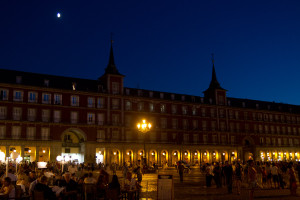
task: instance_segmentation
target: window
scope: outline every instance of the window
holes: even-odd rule
[[[282,134],[286,134],[286,128],[284,127],[282,127]]]
[[[0,139],[4,139],[6,135],[6,127],[4,126],[0,126]]]
[[[51,94],[45,93],[43,93],[42,96],[42,103],[45,104],[51,104]]]
[[[29,92],[28,97],[28,102],[35,103],[37,102],[37,93],[35,92]]]
[[[220,110],[219,114],[220,118],[224,118],[225,117],[225,113],[223,109],[220,109]]]
[[[183,119],[182,121],[183,125],[183,129],[188,129],[188,120],[187,119]]]
[[[221,131],[225,131],[225,122],[220,122],[220,125]]]
[[[21,120],[22,112],[22,108],[16,107],[14,107],[13,110],[13,120]]]
[[[112,109],[114,110],[119,109],[119,99],[112,99]]]
[[[293,139],[291,138],[289,138],[289,146],[293,146]]]
[[[174,133],[172,135],[173,140],[175,141],[177,137],[177,135],[178,134]]]
[[[176,114],[177,112],[177,105],[173,105],[171,106],[172,112],[172,114]]]
[[[61,111],[55,110],[54,113],[54,117],[53,121],[56,123],[59,123],[61,120]]]
[[[119,131],[112,131],[112,139],[115,140],[119,140]]]
[[[184,143],[189,143],[189,134],[184,134]]]
[[[270,138],[268,136],[266,139],[266,144],[269,145],[271,144]]]
[[[264,121],[268,121],[268,114],[264,114]]]
[[[172,127],[173,129],[177,129],[178,127],[178,120],[176,119],[172,119]]]
[[[167,119],[165,118],[161,118],[161,128],[167,128]]]
[[[6,119],[7,115],[7,108],[2,106],[0,108],[0,119]]]
[[[49,80],[45,79],[44,80],[44,86],[49,87]]]
[[[291,134],[291,127],[287,127],[288,133],[290,136]]]
[[[260,120],[261,122],[262,118],[262,113],[258,113],[258,120]]]
[[[199,139],[198,134],[193,134],[193,142],[194,144],[198,144],[199,140],[198,141],[198,137]]]
[[[130,89],[126,89],[126,95],[129,95],[130,93]]]
[[[208,136],[207,135],[203,135],[203,143],[206,144],[208,140]]]
[[[283,138],[283,145],[285,145],[286,147],[287,143],[287,138]]]
[[[217,142],[217,135],[213,135],[212,138],[212,143],[216,144]]]
[[[21,127],[19,126],[13,126],[12,128],[12,132],[11,136],[12,134],[12,139],[19,139],[21,135]]]
[[[227,136],[223,135],[221,137],[221,142],[222,144],[226,144],[226,137]]]
[[[42,121],[45,122],[49,122],[50,120],[50,110],[44,110],[43,108],[42,113]]]
[[[35,121],[36,117],[36,109],[29,108],[28,111],[27,115],[28,121]]]
[[[192,110],[192,115],[195,115],[193,116],[197,115],[197,111],[196,107],[193,107]]]
[[[105,131],[103,130],[97,130],[97,141],[101,141],[105,140]]]
[[[120,92],[120,87],[118,82],[112,82],[112,93],[115,94],[119,94]]]
[[[171,100],[174,100],[175,99],[175,95],[173,94],[171,94]]]
[[[202,130],[205,130],[203,131],[207,130],[207,122],[206,121],[202,121]]]
[[[161,113],[165,113],[166,111],[166,105],[165,104],[161,104],[160,107],[160,109]]]
[[[23,92],[21,91],[14,91],[14,101],[23,101]]]
[[[125,109],[127,110],[131,110],[132,108],[132,103],[130,101],[126,101]]]
[[[144,109],[144,102],[139,102],[138,105],[138,111],[143,111]]]
[[[54,94],[54,104],[57,105],[61,105],[62,103],[62,95],[60,94]]]
[[[248,120],[248,112],[244,112],[244,120]]]
[[[154,111],[154,104],[153,103],[149,103],[149,111],[152,112]]]
[[[264,138],[262,137],[260,137],[260,145],[263,145],[264,143]]]
[[[181,96],[181,100],[184,101],[185,101],[185,96]]]
[[[235,131],[235,123],[231,122],[229,125],[230,131],[233,132]]]
[[[239,112],[237,111],[235,111],[235,119],[239,119]]]
[[[268,125],[265,125],[265,133],[269,133],[269,129]]]
[[[90,108],[94,108],[95,106],[95,98],[91,97],[88,97],[88,107]]]
[[[217,122],[213,121],[211,123],[211,130],[214,131],[216,130],[216,123]]]
[[[0,100],[8,100],[8,90],[6,89],[0,89]]]
[[[278,146],[281,146],[281,138],[278,138]]]
[[[259,133],[263,133],[263,126],[260,124],[258,125],[259,129]]]
[[[72,95],[71,98],[71,106],[79,106],[79,96]]]
[[[22,76],[16,76],[16,83],[18,84],[22,83]]]
[[[215,117],[216,111],[215,113],[215,109],[210,109],[210,111],[211,117]]]
[[[105,99],[102,97],[101,97],[97,99],[97,108],[104,108],[105,103]]]
[[[151,97],[153,97],[153,92],[151,90],[149,93],[149,97],[153,98]]]
[[[276,140],[275,138],[272,138],[272,145],[275,146]]]
[[[43,128],[45,127],[41,128],[41,139],[44,140],[49,140],[50,130],[50,128]]]
[[[98,125],[104,125],[104,114],[103,113],[99,113],[97,116],[97,121]]]
[[[201,111],[201,116],[204,117],[206,116],[206,112],[205,108],[202,108]]]
[[[218,96],[218,101],[219,105],[224,105],[224,96]]]
[[[72,124],[76,124],[78,121],[78,112],[76,112],[72,111],[71,114],[71,122]]]
[[[93,113],[88,113],[87,116],[87,123],[90,124],[94,124],[95,122],[95,114]]]
[[[116,126],[120,125],[120,119],[119,114],[113,114],[112,117],[112,122],[114,126]]]
[[[162,141],[167,141],[168,140],[168,136],[167,133],[162,133],[161,135]]]
[[[36,129],[35,127],[27,127],[27,139],[30,140],[34,140],[35,139],[35,135]]]
[[[187,106],[182,106],[182,113],[183,115],[187,115]]]
[[[198,120],[193,120],[192,124],[193,122],[193,129],[198,129]]]
[[[231,136],[231,144],[235,144],[235,136]]]

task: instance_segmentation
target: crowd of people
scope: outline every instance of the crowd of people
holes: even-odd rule
[[[226,160],[225,163],[207,163],[201,166],[201,171],[205,174],[206,180],[206,187],[211,187],[213,179],[217,188],[225,186],[227,187],[228,193],[233,193],[233,184],[237,190],[236,192],[239,196],[241,193],[241,187],[244,186],[249,189],[249,198],[253,200],[253,194],[256,189],[261,188],[280,189],[289,188],[291,192],[291,195],[296,196],[297,184],[297,175],[300,182],[300,163],[286,162],[257,162],[250,160],[246,163],[236,162],[230,163]]]
[[[39,169],[36,162],[30,163],[24,162],[17,167],[11,162],[6,172],[6,165],[0,165],[0,174],[1,178],[0,185],[2,195],[0,199],[4,197],[11,199],[16,198],[16,192],[17,188],[21,188],[22,196],[32,200],[37,195],[43,195],[45,199],[51,200],[54,199],[66,200],[89,199],[95,199],[99,197],[102,197],[106,199],[119,199],[120,196],[126,194],[128,199],[132,199],[139,191],[142,179],[142,168],[138,162],[135,166],[128,166],[125,162],[122,168],[123,172],[122,183],[116,173],[116,165],[104,165],[100,163],[93,168],[86,168],[85,165],[77,165],[73,163],[69,163],[62,166],[58,162],[48,163],[47,168]],[[88,186],[94,189],[89,191],[92,193],[86,194],[86,187]],[[136,191],[137,193],[129,193],[125,191]]]

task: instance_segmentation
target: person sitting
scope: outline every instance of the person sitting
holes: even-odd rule
[[[14,199],[15,197],[15,188],[12,184],[11,182],[11,178],[9,177],[5,177],[4,180],[2,188],[1,187],[0,192],[9,197],[9,199]]]
[[[28,191],[30,196],[32,196],[34,191],[34,189],[36,185],[39,181],[39,178],[36,179],[30,183],[29,190],[30,191]]]
[[[97,180],[93,177],[93,173],[89,173],[88,175],[89,176],[85,178],[84,181],[85,184],[96,184]]]
[[[117,175],[113,175],[112,180],[112,182],[108,184],[108,191],[106,195],[108,196],[105,196],[109,199],[115,200],[119,199],[120,193],[120,186]]]
[[[71,174],[69,173],[65,173],[64,176],[64,180],[61,181],[59,185],[61,187],[65,187],[66,189],[63,194],[64,198],[62,199],[77,199],[77,183],[73,180],[71,178]]]
[[[55,194],[47,184],[48,183],[48,179],[45,175],[41,176],[40,181],[35,185],[34,190],[35,191],[43,192],[44,194],[44,198],[47,199],[56,199],[56,195]]]

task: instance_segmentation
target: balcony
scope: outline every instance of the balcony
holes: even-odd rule
[[[6,116],[6,115],[0,115],[0,120],[8,118]]]

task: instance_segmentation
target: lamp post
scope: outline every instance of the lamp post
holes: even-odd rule
[[[143,153],[144,160],[146,160],[147,157],[146,156],[145,142],[146,142],[145,134],[150,131],[151,127],[152,127],[151,123],[147,123],[145,119],[144,120],[143,118],[142,123],[138,123],[137,126],[138,130],[143,133],[144,133],[144,155]],[[145,161],[146,162],[145,164],[147,165],[149,163]]]

